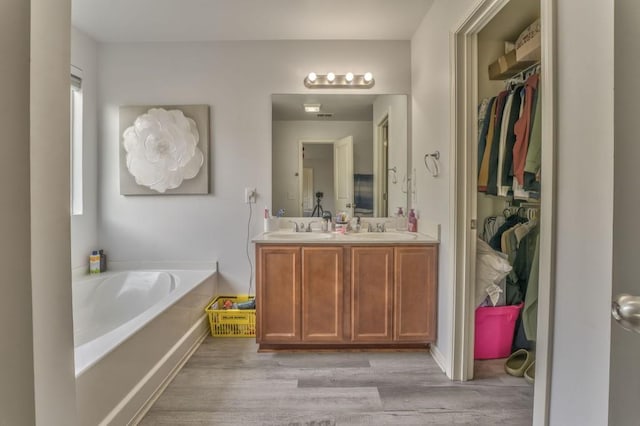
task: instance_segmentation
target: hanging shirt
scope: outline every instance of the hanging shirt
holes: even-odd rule
[[[502,181],[502,172],[505,153],[505,149],[507,141],[508,128],[511,115],[514,105],[514,93],[509,93],[503,114],[498,152],[498,160],[496,177],[497,195],[501,196],[505,196],[507,195],[506,191],[502,191],[501,183]]]
[[[512,187],[513,179],[513,149],[516,139],[514,129],[515,123],[519,118],[521,113],[522,99],[521,93],[522,91],[522,86],[515,88],[513,92],[513,101],[506,128],[506,134],[503,154],[500,163],[500,177],[498,181],[498,195],[507,196]]]
[[[490,121],[493,103],[496,97],[483,99],[478,109],[478,153],[477,162],[478,172],[480,169],[486,146],[487,135]]]
[[[482,192],[486,192],[488,179],[489,161],[491,146],[493,140],[493,136],[495,129],[495,117],[498,101],[497,97],[493,102],[489,120],[489,124],[486,141],[486,147],[484,151],[481,167],[479,171],[478,180],[478,191]]]
[[[524,171],[531,129],[531,119],[535,105],[535,94],[538,86],[539,74],[533,74],[525,81],[525,96],[523,113],[516,123],[514,128],[516,139],[513,150],[513,164],[514,176],[520,185],[524,185]]]
[[[486,193],[490,195],[497,195],[497,177],[498,159],[500,139],[501,135],[502,121],[508,95],[508,91],[503,91],[498,95],[493,138],[491,145],[488,167],[488,177],[486,189]]]
[[[538,85],[536,105],[532,118],[532,129],[524,169],[524,181],[523,185],[525,190],[540,192],[540,183],[537,175],[540,170],[541,164],[541,124],[542,120],[541,113],[540,85],[540,82]]]

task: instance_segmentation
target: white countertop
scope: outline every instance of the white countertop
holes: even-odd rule
[[[401,244],[438,244],[439,242],[437,238],[427,234],[403,231],[371,232],[353,232],[344,234],[336,232],[297,232],[282,229],[274,232],[268,232],[262,233],[253,238],[252,242],[263,244],[365,244],[378,245]]]

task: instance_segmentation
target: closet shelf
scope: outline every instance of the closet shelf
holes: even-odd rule
[[[536,60],[520,61],[516,61],[516,51],[515,49],[500,57],[488,67],[489,75],[489,80],[503,80],[514,76],[537,62]]]

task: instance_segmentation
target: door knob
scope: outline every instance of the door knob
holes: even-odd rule
[[[626,294],[620,294],[612,301],[612,316],[620,326],[627,330],[640,333],[640,297],[633,296]]]
[[[346,206],[346,208],[351,208],[351,203],[347,203]]]

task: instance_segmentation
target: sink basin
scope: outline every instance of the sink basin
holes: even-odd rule
[[[333,235],[326,233],[302,232],[298,233],[292,232],[271,232],[264,235],[265,239],[284,240],[294,240],[298,241],[311,240],[318,240],[329,239]]]
[[[399,232],[368,232],[364,233],[352,234],[352,238],[358,239],[390,241],[405,240],[414,240],[417,238],[417,234]]]

